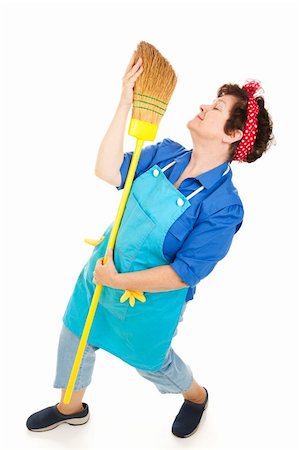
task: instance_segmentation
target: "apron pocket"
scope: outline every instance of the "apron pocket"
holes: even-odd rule
[[[115,245],[115,262],[120,257],[122,271],[124,272],[128,271],[137,254],[150,234],[156,226],[155,222],[146,212],[142,207],[136,198],[133,192],[131,191],[122,219],[117,235]]]

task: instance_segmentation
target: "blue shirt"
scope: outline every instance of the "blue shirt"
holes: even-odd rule
[[[178,275],[189,287],[185,301],[191,300],[194,296],[197,284],[211,272],[216,265],[227,253],[231,245],[234,234],[238,231],[242,223],[244,213],[243,206],[237,191],[232,182],[232,170],[228,171],[227,175],[222,176],[228,166],[227,162],[195,177],[186,178],[177,189],[186,197],[200,186],[206,187],[189,200],[191,205],[171,226],[164,240],[163,249],[164,256]],[[178,161],[164,172],[171,183],[175,183],[189,163],[193,150],[188,150],[178,143],[168,138],[156,144],[149,145],[142,149],[134,177],[135,179],[156,164],[162,168],[174,160]],[[119,190],[123,189],[131,161],[133,152],[126,152],[120,169],[122,180],[121,185],[116,188]]]

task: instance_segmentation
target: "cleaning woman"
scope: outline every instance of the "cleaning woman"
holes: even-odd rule
[[[218,261],[224,258],[230,248],[234,235],[241,227],[244,212],[241,200],[232,182],[231,161],[254,162],[269,148],[273,139],[271,118],[264,106],[264,98],[260,95],[261,88],[258,81],[249,81],[241,87],[235,84],[225,84],[218,89],[217,97],[211,104],[201,105],[198,113],[187,124],[193,143],[193,150],[188,150],[178,143],[168,139],[145,147],[141,152],[130,193],[113,252],[109,251],[106,264],[102,264],[112,223],[104,232],[102,241],[97,243],[92,256],[82,270],[64,315],[58,350],[54,387],[62,390],[60,402],[32,414],[25,423],[30,431],[44,431],[52,429],[63,423],[78,425],[86,423],[89,418],[89,406],[82,401],[86,388],[91,381],[95,360],[95,352],[99,348],[109,351],[134,367],[140,375],[153,383],[161,393],[181,393],[184,401],[172,425],[172,433],[178,437],[188,437],[196,431],[208,403],[208,390],[195,381],[191,369],[173,350],[171,342],[188,303],[194,296],[197,284],[212,271]],[[133,152],[123,153],[123,142],[127,118],[133,101],[133,90],[135,82],[143,70],[141,57],[135,64],[132,56],[124,76],[122,93],[116,113],[100,146],[95,167],[95,175],[120,190],[124,187]],[[93,292],[96,284],[103,286],[99,304],[88,339],[70,403],[64,405],[63,400]],[[119,301],[126,289],[134,295]]]

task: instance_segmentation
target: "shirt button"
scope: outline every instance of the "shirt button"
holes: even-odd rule
[[[159,170],[158,169],[154,169],[153,172],[153,174],[156,178],[159,174]]]
[[[182,206],[184,203],[183,199],[179,198],[177,200],[177,204],[178,206]]]

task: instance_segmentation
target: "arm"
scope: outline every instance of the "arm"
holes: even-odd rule
[[[112,121],[102,141],[99,148],[95,166],[95,174],[100,178],[110,183],[119,185],[121,180],[119,170],[123,160],[123,151],[124,135],[127,118],[129,112],[133,101],[133,89],[136,80],[143,70],[141,58],[133,66],[135,52],[134,52],[125,73],[123,80],[123,86],[121,98]]]
[[[118,289],[125,289],[137,291],[155,292],[168,291],[184,288],[189,285],[185,284],[173,269],[172,269],[170,265],[163,265],[140,271],[120,273],[117,273],[114,287]]]
[[[204,221],[198,223],[188,235],[179,251],[177,252],[174,260],[171,264],[172,269],[177,272],[178,276],[190,286],[193,287],[197,284],[211,272],[219,261],[225,257],[229,250],[235,233],[241,226],[243,218],[243,209],[241,205],[236,204],[224,208],[206,218]]]
[[[121,289],[126,289],[139,291],[156,292],[173,290],[196,285],[211,272],[218,262],[225,257],[229,250],[235,233],[239,228],[243,218],[243,208],[239,205],[233,205],[224,208],[210,217],[205,221],[197,225],[189,234],[180,250],[178,251],[174,260],[170,265],[164,265],[141,271],[118,273],[115,279],[115,287]]]
[[[124,133],[128,114],[131,106],[119,103],[115,115],[102,141],[98,151],[95,168],[95,175],[108,182],[114,180],[120,179],[119,170],[123,160],[123,151]]]
[[[113,258],[113,250],[108,248],[107,253],[107,259],[105,264],[103,264],[103,257],[98,260],[95,268],[93,282],[96,284],[101,284],[113,288],[126,290],[154,292],[166,291],[180,289],[187,286],[172,268],[168,265],[157,266],[146,270],[120,273],[116,269]]]
[[[223,209],[195,227],[185,240],[180,250],[178,251],[174,260],[170,265],[163,265],[140,271],[128,272],[121,273],[116,270],[113,259],[113,250],[108,248],[106,264],[102,265],[103,257],[97,261],[94,273],[94,284],[100,284],[117,289],[153,292],[167,291],[179,289],[190,286],[193,287],[210,273],[218,262],[226,255],[229,249],[234,235],[241,225],[243,217],[243,208],[239,205],[233,205]]]

